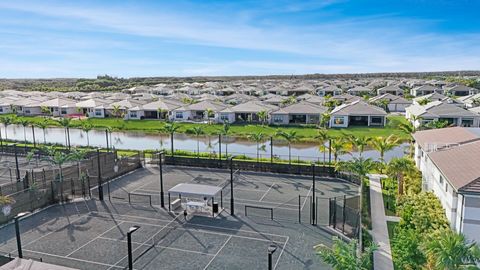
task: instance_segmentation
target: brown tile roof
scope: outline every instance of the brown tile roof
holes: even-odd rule
[[[455,188],[457,191],[475,191],[479,192],[480,170],[480,141],[477,141],[468,143],[452,148],[429,153],[429,156],[434,164],[437,166],[442,173]]]
[[[477,140],[480,140],[480,136],[470,131],[466,128],[458,127],[452,127],[448,128],[437,129],[418,131],[413,134],[415,141],[419,144],[422,149],[427,150],[427,147],[432,147],[436,144],[436,147],[443,147],[447,145],[456,144],[461,144]]]

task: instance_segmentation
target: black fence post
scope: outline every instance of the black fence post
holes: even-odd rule
[[[109,142],[108,133],[108,129],[105,129],[106,141],[106,146],[107,152],[109,149]]]
[[[274,147],[273,140],[273,136],[271,136],[270,139],[270,150],[271,160],[271,164],[273,164],[273,159],[274,155],[273,151]]]
[[[163,166],[162,157],[164,154],[163,150],[158,153],[159,163],[159,171],[160,177],[159,175],[160,185],[160,199],[161,207],[164,208],[164,194],[163,177]]]
[[[346,206],[346,195],[344,195],[343,198],[343,211],[342,216],[343,214],[342,219],[342,231],[344,234],[345,230],[345,224],[346,212],[345,214]]]
[[[313,162],[311,166],[312,170],[312,188],[313,192],[312,209],[312,225],[316,225],[316,206],[315,204],[316,200],[316,196],[315,177],[316,179],[315,172],[315,165]]]
[[[230,201],[231,215],[234,216],[234,202],[233,181],[233,157],[231,157],[230,160]]]
[[[102,201],[104,200],[103,191],[103,187],[101,171],[100,155],[100,151],[101,150],[97,149],[97,157],[98,175],[98,186],[99,196],[99,200]]]
[[[16,180],[19,181],[20,181],[20,174],[18,160],[17,145],[15,144],[13,144],[14,150],[15,161],[16,171]]]
[[[333,228],[336,229],[336,218],[337,206],[336,197],[334,197],[333,202],[333,210],[334,208],[333,215]]]
[[[36,148],[35,132],[35,130],[34,125],[31,126],[32,130],[33,142],[33,147]]]
[[[298,218],[300,224],[301,222],[301,195],[298,195]]]

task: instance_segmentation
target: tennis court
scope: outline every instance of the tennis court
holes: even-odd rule
[[[302,212],[310,206],[309,199],[313,193],[312,182],[308,177],[259,173],[235,172],[234,179],[235,216],[230,215],[230,171],[165,166],[163,177],[165,191],[179,183],[207,184],[224,187],[225,192],[222,196],[224,210],[215,218],[188,214],[186,220],[181,212],[170,213],[159,207],[159,178],[158,167],[147,167],[109,182],[110,201],[106,194],[104,203],[96,199],[52,206],[20,221],[24,257],[39,258],[46,262],[82,269],[127,269],[127,232],[131,226],[141,226],[132,236],[134,269],[267,269],[267,248],[273,244],[278,247],[273,257],[274,269],[328,269],[314,253],[312,247],[318,243],[330,244],[332,235],[322,226],[312,226],[307,222],[297,223],[299,203]],[[316,179],[316,196],[332,196],[355,195],[358,189],[355,185],[332,179]],[[10,224],[0,229],[0,253],[16,254],[14,225]],[[271,220],[268,208],[272,209],[275,218]],[[135,197],[130,194],[140,194],[149,195]],[[248,206],[266,207],[257,209]],[[128,203],[128,193],[131,197]]]

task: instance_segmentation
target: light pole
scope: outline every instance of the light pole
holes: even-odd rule
[[[136,225],[131,227],[130,227],[127,233],[127,240],[128,258],[128,269],[131,270],[133,269],[133,262],[132,247],[131,234],[138,230],[141,227]]]
[[[272,270],[273,269],[273,265],[271,264],[273,264],[272,260],[273,252],[274,254],[277,249],[277,246],[274,244],[270,244],[268,247],[268,270]]]
[[[97,158],[98,176],[98,186],[99,196],[99,200],[102,201],[104,200],[102,177],[101,172],[100,152],[100,151],[97,147]]]
[[[315,182],[316,178],[315,173],[315,165],[316,164],[312,163],[312,189],[313,193],[312,204],[312,225],[316,225],[316,191]]]
[[[19,219],[23,217],[28,214],[30,213],[28,212],[21,212],[14,217],[14,222],[15,226],[16,238],[17,243],[18,255],[19,258],[23,258],[23,254],[22,249],[20,232],[19,225]]]
[[[234,156],[230,157],[230,201],[231,215],[234,216],[234,202],[233,181],[233,157]]]
[[[164,155],[164,151],[163,150],[158,153],[159,159],[159,171],[160,189],[160,199],[161,207],[164,208],[165,208],[164,203],[164,194],[163,177],[163,161],[162,159]]]

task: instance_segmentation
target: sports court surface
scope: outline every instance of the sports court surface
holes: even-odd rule
[[[319,203],[317,210],[319,226],[309,225],[310,202],[308,198],[313,194],[311,178],[291,175],[241,172],[234,175],[235,216],[230,216],[230,188],[225,187],[223,198],[223,211],[215,218],[204,216],[188,215],[186,221],[182,213],[170,213],[159,207],[159,178],[158,167],[147,167],[110,182],[110,202],[105,189],[105,201],[91,200],[53,206],[21,220],[22,242],[25,257],[40,258],[46,262],[82,269],[125,269],[127,265],[127,253],[126,234],[130,226],[137,225],[141,228],[132,235],[134,264],[134,269],[267,269],[267,247],[273,243],[278,247],[273,256],[274,269],[328,269],[314,253],[312,247],[318,243],[330,244],[332,235],[323,227],[328,221],[324,213],[328,207],[327,198],[338,196],[353,196],[357,194],[358,186],[334,179],[316,179],[316,193]],[[230,172],[225,170],[164,166],[164,181],[165,191],[179,183],[195,183],[229,187]],[[16,254],[14,225],[10,224],[0,229],[0,252]],[[250,208],[245,217],[245,205],[265,207],[272,210]],[[274,220],[269,219],[273,210]],[[128,204],[128,193],[132,199]]]

